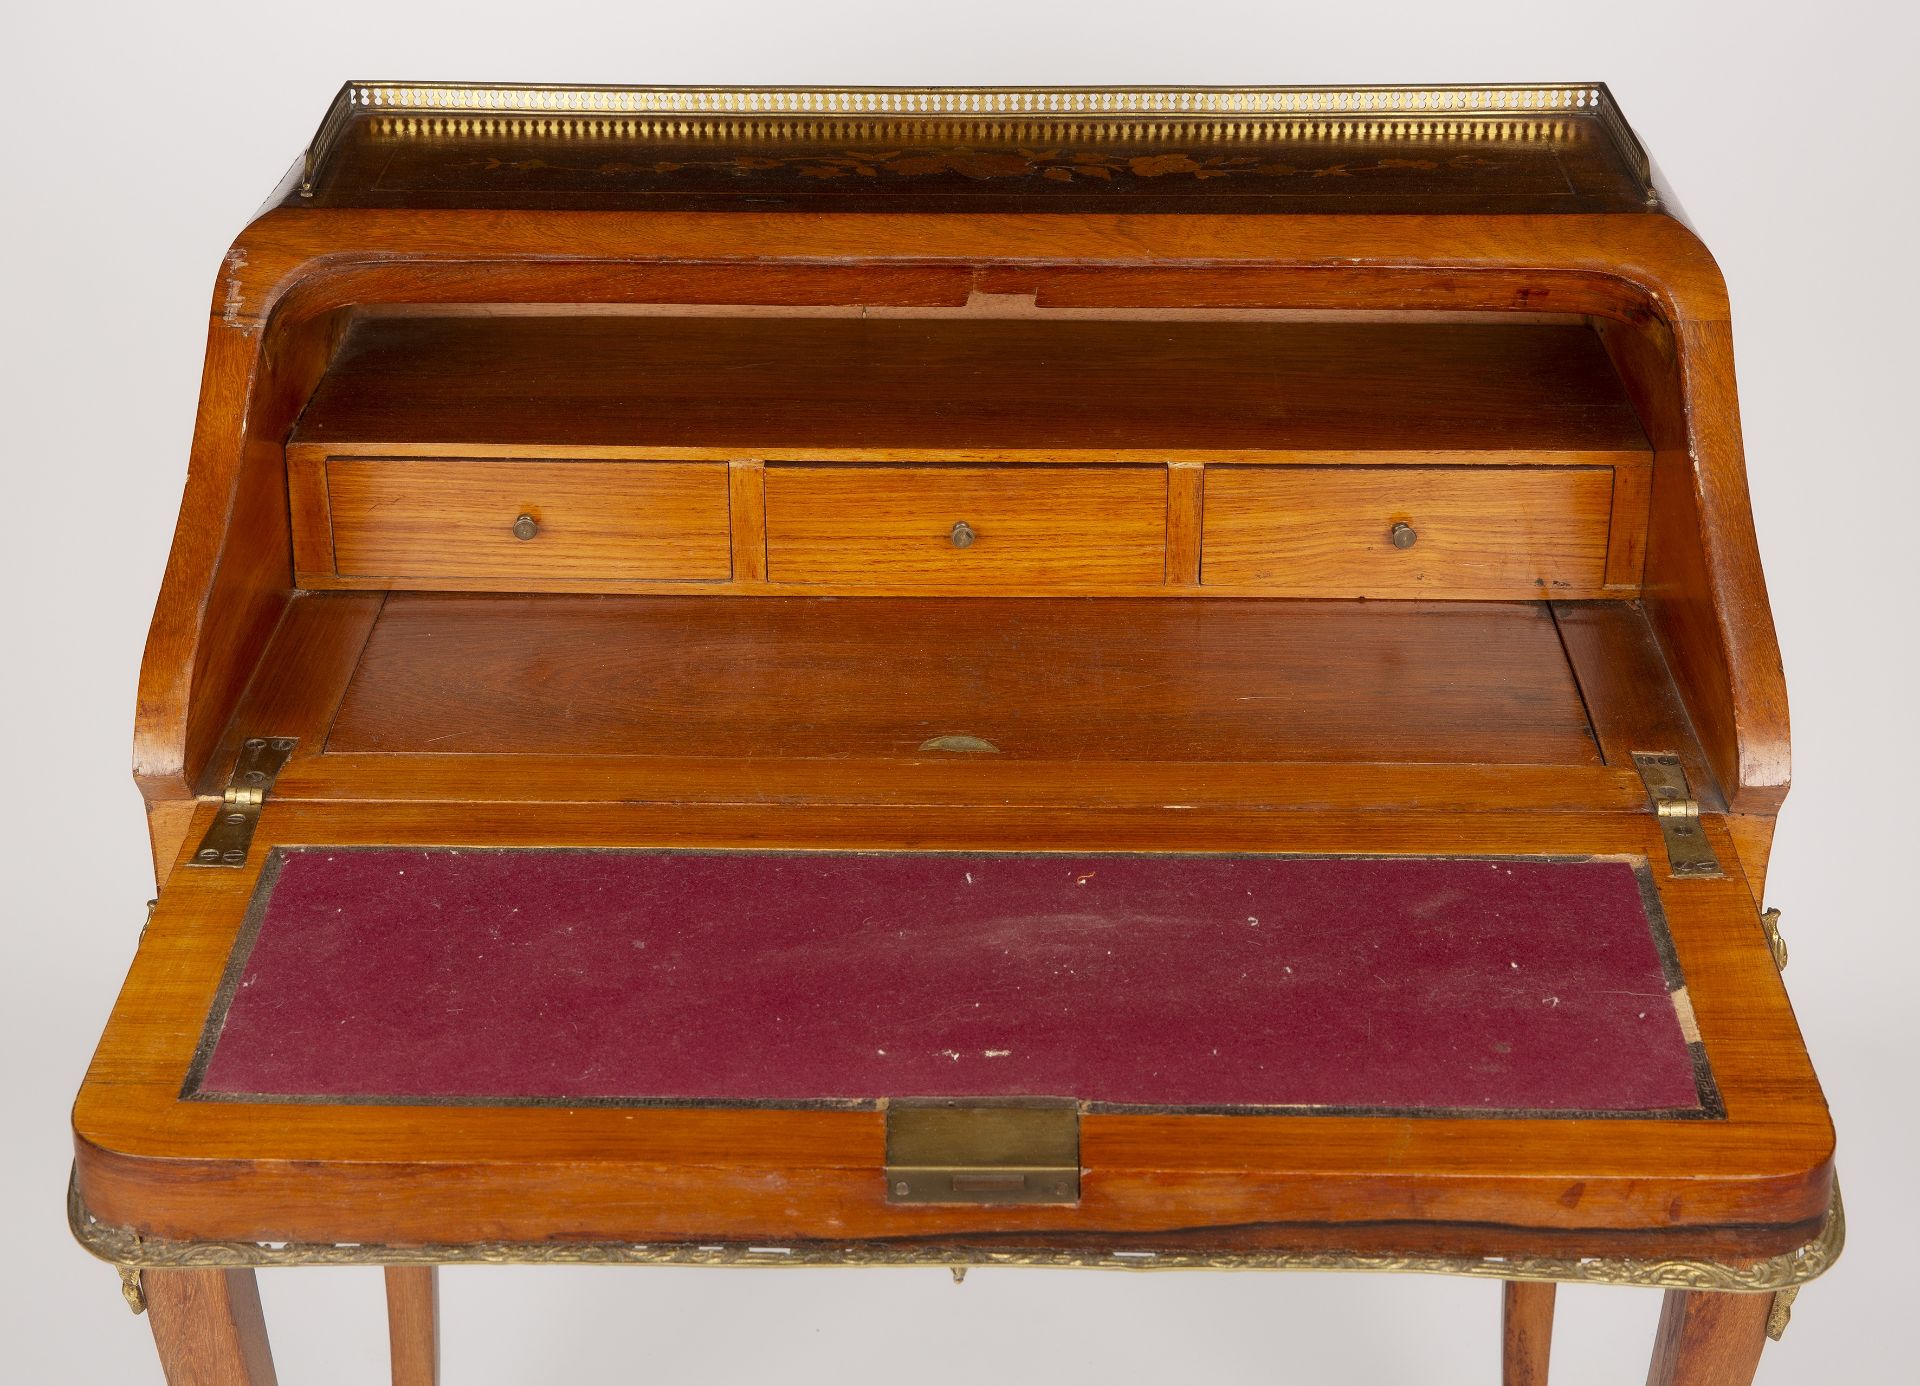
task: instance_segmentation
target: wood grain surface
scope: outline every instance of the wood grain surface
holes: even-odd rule
[[[544,658],[528,661],[523,676],[536,680],[491,705],[501,727],[493,750],[461,751],[427,739],[455,727],[459,659],[439,661],[431,651],[437,603],[455,608],[445,628],[506,649],[521,641],[552,653],[588,640],[595,612],[618,625],[625,602],[586,599],[431,597],[309,592],[295,598],[225,735],[204,792],[219,788],[245,735],[289,735],[300,743],[274,789],[279,798],[512,802],[586,801],[1132,807],[1185,803],[1197,807],[1500,810],[1646,812],[1647,794],[1631,763],[1632,750],[1674,749],[1695,781],[1711,780],[1646,618],[1632,603],[1556,603],[1554,622],[1603,764],[1574,736],[1549,755],[1581,764],[1526,764],[1510,759],[1522,743],[1470,718],[1452,732],[1443,717],[1428,726],[1438,755],[1508,756],[1509,760],[1116,760],[1083,726],[1078,759],[1052,759],[1047,741],[986,754],[922,750],[905,727],[877,753],[809,757],[737,754],[741,743],[713,745],[700,735],[657,728],[653,746],[632,709],[611,708],[600,748],[573,746],[547,729],[536,681],[547,676]],[[424,755],[347,749],[327,742],[345,690],[356,675],[376,617],[392,601],[404,629],[423,621],[369,672],[374,687],[392,681],[371,706],[407,699]],[[1431,613],[1432,638],[1445,650],[1448,631],[1477,634],[1489,614],[1475,607],[1326,603],[1260,608],[1284,630],[1321,612],[1393,659],[1420,649],[1389,633],[1422,611]],[[1072,612],[1114,613],[1105,602],[1063,602],[1052,619],[1021,604],[891,603],[909,629],[863,637],[891,659],[925,663],[930,646],[913,644],[912,612],[953,608],[956,621],[927,629],[935,654],[964,659],[960,646],[937,644],[956,632],[978,638],[986,614],[1031,617],[1008,634],[1076,628]],[[856,724],[865,694],[820,707],[829,723],[842,715],[856,719],[823,734],[874,747],[873,733]],[[1284,754],[1287,738],[1257,721],[1246,742],[1212,740],[1219,753]],[[594,742],[594,678],[570,671],[572,656],[554,660],[560,688],[583,678],[585,740]],[[806,608],[822,637],[838,638],[837,602],[770,603]],[[169,827],[154,842],[171,842],[159,869],[171,869],[187,820],[161,800]],[[750,606],[709,628],[755,641]],[[1164,732],[1163,749],[1189,755],[1206,743]],[[1385,687],[1428,667],[1416,656]],[[1311,756],[1335,753],[1308,739],[1294,748]],[[1316,639],[1304,634],[1292,643],[1295,655],[1311,651]],[[1549,662],[1543,632],[1524,643]],[[1571,708],[1573,693],[1536,695]],[[1494,628],[1521,614],[1494,612]],[[672,631],[648,618],[638,628]]]
[[[1548,1386],[1551,1341],[1557,1286],[1551,1283],[1507,1282],[1502,1286],[1502,1386]]]
[[[562,577],[683,581],[724,581],[732,572],[727,468],[717,463],[648,466],[628,463],[334,458],[325,465],[333,554],[303,567],[362,577],[409,578],[464,576],[501,581]],[[533,524],[524,540],[514,529],[522,515]]]
[[[1790,778],[1786,690],[1746,487],[1733,368],[1731,329],[1725,321],[1670,324],[1646,319],[1603,324],[1602,335],[1655,445],[1643,588],[1652,625],[1729,805],[1741,813],[1777,812]]]
[[[1086,467],[1036,469],[945,467],[816,467],[775,465],[766,469],[767,578],[788,585],[922,587],[929,592],[1043,589],[1061,594],[1163,583],[1166,564],[1166,472],[1164,468]]]
[[[328,445],[642,448],[658,456],[757,456],[769,460],[965,460],[1009,456],[1085,461],[1124,455],[1157,462],[1175,454],[1490,454],[1495,456],[1647,452],[1647,442],[1598,337],[1586,327],[1409,323],[934,320],[848,318],[580,316],[370,317],[356,325],[299,421],[295,442]]]
[[[436,1266],[388,1266],[384,1272],[387,1303],[392,1386],[438,1386],[440,1379],[439,1283]]]
[[[1719,1294],[1669,1289],[1664,1296],[1647,1386],[1748,1386],[1755,1374],[1766,1341],[1765,1330],[1773,1296],[1765,1294]]]
[[[1597,595],[1604,586],[1613,482],[1610,468],[1389,468],[1207,467],[1202,579],[1208,585],[1259,587],[1295,596],[1384,598],[1443,595],[1484,598]],[[1391,538],[1395,525],[1403,525],[1411,545],[1398,548]]]
[[[270,1351],[255,1272],[249,1269],[152,1269],[140,1273],[150,1324],[168,1386],[276,1386],[277,1376]]]
[[[1090,599],[747,599],[392,595],[380,612],[327,738],[333,753],[724,756],[763,760],[910,756],[935,737],[979,737],[1007,758],[1061,762],[1334,761],[1597,765],[1601,761],[1551,615],[1542,604],[1288,603],[1169,598],[1123,603]]]

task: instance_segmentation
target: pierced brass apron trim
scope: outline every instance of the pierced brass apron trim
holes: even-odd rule
[[[807,1243],[785,1246],[740,1242],[690,1243],[473,1243],[408,1246],[345,1244],[178,1241],[152,1238],[92,1219],[73,1184],[67,1200],[72,1234],[90,1254],[124,1269],[142,1269],[337,1265],[552,1264],[748,1266],[942,1266],[954,1270],[985,1266],[1143,1270],[1283,1270],[1421,1273],[1516,1281],[1603,1284],[1725,1292],[1773,1292],[1794,1288],[1824,1274],[1838,1258],[1846,1242],[1844,1210],[1837,1181],[1827,1219],[1818,1235],[1799,1248],[1747,1265],[1688,1259],[1583,1258],[1413,1255],[1332,1251],[1199,1251],[1182,1248],[1113,1250],[985,1247],[963,1244]]]

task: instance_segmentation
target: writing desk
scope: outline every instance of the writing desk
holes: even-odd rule
[[[271,1380],[253,1269],[290,1263],[386,1266],[399,1382],[434,1379],[433,1266],[470,1262],[1344,1268],[1455,1273],[1505,1282],[1507,1381],[1544,1380],[1555,1282],[1665,1287],[1654,1382],[1745,1382],[1795,1291],[1839,1252],[1832,1127],[1777,972],[1785,956],[1761,889],[1788,768],[1784,689],[1744,484],[1725,287],[1602,86],[990,92],[504,88],[352,83],[219,274],[188,485],[142,671],[134,753],[161,891],[75,1110],[74,1231],[121,1272],[175,1382]]]

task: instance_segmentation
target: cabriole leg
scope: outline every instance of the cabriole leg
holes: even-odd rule
[[[1503,1299],[1503,1386],[1546,1386],[1556,1291],[1553,1283],[1505,1282]]]
[[[1647,1386],[1750,1386],[1764,1345],[1772,1299],[1770,1295],[1670,1290],[1665,1295]]]
[[[385,1270],[393,1386],[439,1386],[438,1284],[436,1267],[389,1267]]]
[[[168,1386],[277,1386],[255,1275],[251,1269],[149,1269],[140,1275],[149,1318]]]

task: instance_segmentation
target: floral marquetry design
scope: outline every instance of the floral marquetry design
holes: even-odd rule
[[[1496,167],[1493,161],[1465,153],[1442,159],[1381,158],[1373,161],[1295,164],[1255,154],[1235,155],[1183,151],[1130,154],[1092,150],[1015,148],[1010,150],[954,146],[944,147],[797,153],[779,157],[758,154],[709,159],[608,160],[587,165],[542,158],[485,160],[485,171],[536,175],[547,171],[589,172],[616,179],[650,175],[665,178],[682,173],[760,177],[779,172],[822,182],[860,178],[880,180],[952,177],[978,182],[1038,178],[1060,183],[1110,184],[1127,180],[1299,179],[1360,178],[1378,174],[1464,172]]]

